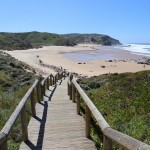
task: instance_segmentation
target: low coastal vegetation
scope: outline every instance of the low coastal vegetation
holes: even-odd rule
[[[150,103],[150,71],[142,71],[136,73],[108,74],[98,76],[90,77],[92,78],[79,79],[78,82],[85,91],[109,124],[113,128],[121,132],[131,136],[145,143],[150,144],[150,129],[149,131],[150,123],[150,107],[149,109]],[[102,145],[100,144],[102,141],[102,134],[97,125],[98,124],[93,124],[92,120],[92,128],[91,137],[94,141],[98,149],[101,149]],[[118,145],[114,143],[114,149],[120,149]],[[82,110],[84,115],[84,104]]]
[[[21,50],[33,48],[33,46],[28,42],[19,38],[18,38],[11,36],[3,34],[0,34],[0,49],[7,50],[16,50],[14,49],[18,50],[23,49]]]
[[[35,76],[33,72],[28,66],[17,60],[13,58],[9,55],[3,52],[0,52],[0,113],[0,130],[1,130],[7,121],[26,92],[35,80]],[[20,119],[15,123],[15,125],[10,135],[8,145],[10,150],[17,150],[22,140],[21,126]],[[29,119],[30,109],[30,105],[28,104],[27,103],[28,113],[28,121]],[[25,71],[27,70],[30,70],[30,72]]]
[[[21,50],[33,48],[40,48],[43,46],[48,46],[52,45],[61,46],[74,46],[80,43],[91,43],[105,45],[117,45],[121,43],[117,40],[110,37],[106,35],[96,34],[66,34],[62,35],[51,33],[43,32],[39,32],[33,31],[35,32],[14,33],[0,32],[0,49],[7,50]]]
[[[0,49],[7,50],[21,50],[33,48],[41,48],[43,46],[48,46],[52,45],[61,46],[73,46],[77,44],[68,39],[65,39],[62,35],[54,34],[55,33],[38,32],[34,31],[34,32],[15,33],[11,33],[1,32],[0,35]]]

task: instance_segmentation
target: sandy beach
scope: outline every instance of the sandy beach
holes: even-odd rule
[[[37,73],[38,74],[45,75],[50,73],[54,73],[55,71],[49,67],[45,66],[47,65],[51,65],[59,67],[65,69],[70,72],[74,72],[80,74],[84,76],[91,76],[98,75],[106,73],[114,73],[131,72],[135,72],[145,70],[150,70],[150,65],[137,64],[137,61],[143,58],[144,56],[132,54],[130,52],[126,51],[115,51],[115,52],[110,49],[109,51],[102,51],[102,54],[109,53],[116,54],[114,55],[119,56],[120,60],[112,60],[112,62],[109,62],[105,57],[104,61],[103,59],[90,60],[85,62],[78,62],[64,57],[64,53],[68,53],[82,51],[95,51],[99,45],[87,44],[81,44],[74,47],[56,46],[49,46],[38,49],[22,50],[11,51],[7,51],[7,54],[8,53],[17,59],[23,62],[24,62],[34,68]],[[124,60],[128,60],[129,61],[124,61]],[[40,65],[42,64],[41,63],[46,65]]]

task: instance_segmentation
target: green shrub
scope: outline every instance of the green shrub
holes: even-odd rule
[[[150,124],[150,108],[149,110],[150,102],[150,71],[140,71],[142,72],[132,73],[113,74],[107,75],[103,75],[96,77],[87,79],[83,79],[77,82],[79,82],[83,86],[89,85],[92,81],[97,81],[98,83],[103,81],[103,85],[98,88],[93,87],[93,89],[89,88],[86,92],[90,98],[104,117],[111,127],[119,131],[129,135],[135,138],[148,144],[150,144],[150,132],[149,128]],[[93,132],[92,135],[96,140],[95,141],[101,141],[101,139],[99,136],[99,140],[97,140],[97,134]],[[114,149],[120,149],[117,144],[114,144]],[[98,146],[99,150],[100,146]]]

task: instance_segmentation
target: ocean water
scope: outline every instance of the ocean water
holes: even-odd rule
[[[121,50],[125,50],[129,51],[134,54],[146,56],[150,57],[150,44],[125,44],[120,46],[116,46],[114,47]]]
[[[86,62],[90,60],[103,59],[108,59],[106,58],[113,59],[114,58],[113,54],[99,54],[97,49],[95,52],[91,51],[80,51],[76,52],[66,53],[65,52],[64,57],[72,60],[78,62]]]
[[[122,59],[125,57],[118,55],[117,56],[117,52],[122,51],[128,51],[132,53],[133,54],[142,55],[143,57],[145,56],[149,58],[150,58],[150,44],[123,44],[125,45],[113,46],[105,46],[99,47],[95,50],[90,50],[86,51],[86,50],[72,52],[70,53],[66,53],[65,52],[64,57],[72,60],[78,62],[85,62],[90,60],[101,59],[105,60],[116,59]],[[115,53],[111,52],[114,51]]]

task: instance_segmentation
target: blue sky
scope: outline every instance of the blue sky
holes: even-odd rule
[[[64,34],[65,33],[100,33],[109,35],[119,40],[123,43],[150,43],[150,0],[0,0],[0,32],[15,32],[38,31],[42,31],[47,32]]]

